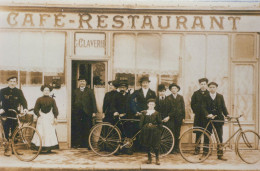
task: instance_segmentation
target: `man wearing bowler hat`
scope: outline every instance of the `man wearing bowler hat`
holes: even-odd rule
[[[209,94],[205,97],[205,101],[203,103],[202,108],[206,117],[215,120],[219,120],[223,121],[223,122],[215,122],[213,123],[216,129],[220,142],[221,144],[223,141],[223,129],[224,121],[224,116],[228,116],[228,112],[226,107],[223,95],[220,94],[216,92],[217,90],[218,84],[215,82],[211,82],[208,84],[209,90]],[[218,146],[217,149],[217,155],[219,160],[221,160],[226,161],[227,159],[223,157],[223,150],[221,146]],[[211,125],[208,128],[208,130],[211,134],[212,130],[212,126]],[[209,141],[207,137],[205,140],[206,145]],[[204,151],[207,151],[208,149],[209,148],[205,148]]]
[[[170,118],[169,119],[169,127],[172,131],[175,139],[174,146],[172,153],[179,153],[179,138],[180,134],[181,126],[185,117],[185,105],[183,97],[179,94],[178,93],[180,90],[180,86],[174,83],[173,83],[169,85],[169,90],[170,90],[172,94],[166,97],[169,104],[169,114],[168,114]]]
[[[113,81],[109,81],[108,83],[111,91],[107,92],[105,95],[103,103],[103,112],[105,115],[105,117],[103,121],[106,122],[110,122],[108,123],[114,124],[114,118],[112,108],[112,102],[113,102],[116,95],[119,91],[118,90],[118,85],[119,87],[118,81],[114,80]]]
[[[22,112],[26,113],[28,112],[27,107],[27,102],[23,94],[22,90],[16,88],[17,82],[17,77],[13,76],[14,77],[10,77],[7,79],[8,83],[8,87],[4,88],[0,90],[0,114],[2,114],[8,117],[16,117],[16,114],[7,110],[12,109],[16,111],[17,113],[20,109],[20,105],[22,106],[24,111]],[[11,134],[12,134],[16,127],[18,123],[17,124],[17,120],[10,119],[6,119],[6,120],[3,124],[4,129],[5,133],[5,136],[7,140],[12,137],[9,137],[9,130],[11,130]],[[10,156],[12,153],[11,148],[11,144],[5,146],[5,150],[4,155],[6,156]]]
[[[73,100],[72,105],[73,103],[72,110],[73,110],[72,115],[72,125],[74,129],[73,130],[73,136],[74,142],[73,146],[77,148],[80,147],[85,147],[89,149],[88,139],[91,127],[92,127],[92,118],[96,116],[97,111],[96,102],[95,96],[93,90],[86,87],[87,85],[87,81],[85,77],[81,76],[80,76],[78,80],[79,88],[76,89],[73,94]]]
[[[141,88],[139,90],[135,90],[131,97],[130,107],[132,112],[137,115],[139,115],[140,112],[144,110],[147,110],[148,106],[147,105],[147,100],[151,98],[154,99],[156,98],[156,93],[152,90],[149,87],[150,80],[149,79],[147,76],[142,76],[140,80]]]

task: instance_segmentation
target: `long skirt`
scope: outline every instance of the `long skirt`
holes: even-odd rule
[[[41,137],[42,141],[42,150],[46,150],[57,149],[59,148],[57,136],[55,127],[53,123],[54,123],[54,116],[51,109],[51,111],[48,113],[44,113],[40,111],[40,116],[37,121],[36,129],[37,129]],[[32,140],[32,143],[37,147],[39,147],[40,143],[38,136],[34,136]]]

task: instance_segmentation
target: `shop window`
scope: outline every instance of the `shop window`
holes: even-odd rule
[[[256,39],[255,35],[249,34],[236,34],[234,40],[234,58],[239,59],[251,59],[255,57],[255,41],[256,43],[255,39]]]
[[[50,85],[52,85],[55,89],[59,89],[60,87],[65,85],[65,77],[64,73],[44,73],[44,83]]]
[[[181,35],[177,34],[161,34],[163,35],[155,34],[125,34],[121,33],[114,35],[114,68],[115,78],[125,77],[129,79],[131,89],[138,89],[141,87],[139,83],[139,79],[144,75],[148,76],[151,81],[150,88],[157,91],[157,87],[161,79],[164,80],[160,75],[164,75],[167,77],[171,77],[177,79],[179,73],[181,41]]]
[[[37,85],[42,84],[42,73],[40,72],[33,72],[21,71],[20,74],[20,83],[23,85]]]

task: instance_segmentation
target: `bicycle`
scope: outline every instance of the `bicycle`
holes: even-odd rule
[[[0,139],[0,145],[6,146],[11,144],[11,147],[12,151],[19,160],[24,161],[31,161],[35,159],[39,154],[41,150],[42,146],[42,142],[41,137],[39,133],[34,127],[30,126],[32,124],[33,120],[33,115],[30,116],[30,114],[24,113],[20,113],[18,114],[15,110],[11,109],[7,110],[16,114],[16,117],[2,116],[0,114],[0,130],[2,139]],[[11,136],[11,131],[9,130],[9,141],[6,139],[3,127],[2,121],[7,119],[11,119],[16,120],[18,121],[18,125],[14,131],[12,135]],[[40,143],[39,147],[35,147],[30,141],[34,138],[32,137],[38,138]],[[33,110],[34,109],[30,109],[29,111]]]
[[[91,129],[89,137],[89,145],[92,151],[98,155],[103,156],[109,156],[115,154],[119,149],[126,148],[131,148],[137,136],[141,131],[141,130],[134,134],[134,136],[128,139],[125,135],[124,126],[126,122],[138,122],[141,120],[137,119],[124,119],[120,117],[124,114],[120,114],[119,117],[118,121],[113,125],[107,122],[103,122],[96,125]],[[174,138],[173,134],[169,128],[163,125],[161,133],[160,154],[162,156],[164,156],[168,154],[172,151],[174,144]],[[118,126],[118,124],[122,124],[122,132],[120,130]],[[125,138],[122,138],[122,133],[123,131],[123,137]],[[155,155],[153,151],[152,153],[154,155]]]
[[[226,122],[222,120],[214,120],[210,119],[205,128],[199,127],[195,127],[191,128],[186,131],[181,135],[179,144],[181,156],[187,161],[193,163],[197,163],[205,161],[209,156],[212,152],[213,148],[213,144],[216,145],[215,148],[219,148],[223,149],[231,145],[231,141],[237,133],[239,135],[236,137],[235,146],[235,151],[238,156],[245,162],[249,164],[253,164],[259,161],[260,157],[260,138],[259,134],[252,130],[243,130],[240,123],[239,118],[244,115],[233,117],[235,116],[230,116],[226,117],[228,123],[233,123],[231,124],[238,123],[238,130],[229,137],[224,143],[220,143],[220,141],[215,127],[213,123],[216,122]],[[213,143],[213,138],[212,140],[211,133],[207,130],[210,124],[212,128],[216,143]],[[196,133],[201,133],[197,141],[196,140]],[[208,140],[205,142],[206,138]],[[200,152],[203,151],[203,153]]]

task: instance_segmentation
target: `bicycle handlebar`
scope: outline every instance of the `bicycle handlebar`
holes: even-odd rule
[[[27,111],[29,112],[22,113],[17,113],[17,111],[13,109],[8,109],[8,111],[14,112],[16,115],[23,116],[27,114],[27,113],[34,110],[34,108],[32,108]]]

